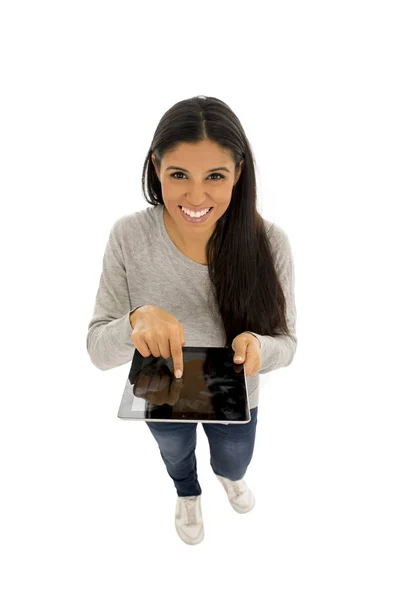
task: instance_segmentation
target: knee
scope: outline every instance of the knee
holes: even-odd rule
[[[222,460],[216,461],[211,458],[211,466],[215,474],[219,475],[228,479],[235,481],[243,478],[246,472],[247,467],[237,462],[229,460]]]
[[[178,438],[174,439],[170,437],[166,437],[162,439],[158,438],[158,445],[161,455],[170,462],[175,464],[183,462],[188,459],[190,455],[194,452],[195,448],[195,444],[189,443],[186,441]]]

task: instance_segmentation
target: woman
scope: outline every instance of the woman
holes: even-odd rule
[[[259,398],[259,375],[290,365],[297,347],[293,257],[287,235],[280,227],[262,218],[256,207],[256,188],[254,159],[241,123],[231,109],[218,98],[199,96],[176,103],[164,114],[158,125],[145,160],[142,179],[143,192],[150,208],[118,218],[111,229],[105,253],[94,313],[89,325],[87,347],[91,360],[98,368],[105,370],[130,362],[135,348],[145,356],[174,356],[176,377],[181,377],[177,369],[183,370],[181,347],[188,341],[189,346],[232,346],[236,364],[244,364],[251,412],[251,422],[229,427],[219,424],[201,423],[209,441],[212,469],[225,489],[230,503],[236,511],[243,513],[253,509],[255,499],[243,478],[253,454]],[[199,543],[205,537],[201,509],[201,488],[197,478],[195,450],[197,423],[146,422],[159,447],[162,458],[178,493],[174,523],[181,539],[190,544]]]

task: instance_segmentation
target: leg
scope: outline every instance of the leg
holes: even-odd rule
[[[159,447],[161,456],[165,464],[169,476],[173,479],[178,496],[187,496],[202,495],[202,490],[197,478],[197,465],[195,453],[197,438],[197,423],[170,423],[164,422],[158,423],[145,421],[157,442]]]
[[[215,474],[229,479],[235,481],[243,478],[250,463],[253,455],[257,422],[258,406],[251,410],[251,422],[244,424],[232,424],[227,426],[220,424],[212,424],[202,423],[205,432],[208,438],[211,458],[210,463]]]

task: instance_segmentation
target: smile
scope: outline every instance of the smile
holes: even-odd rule
[[[188,211],[185,207],[179,206],[179,211],[185,221],[193,223],[200,223],[206,221],[213,209],[213,207],[209,207],[206,211],[192,212]]]

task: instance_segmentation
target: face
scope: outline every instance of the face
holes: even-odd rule
[[[230,204],[233,187],[238,180],[242,169],[243,159],[240,164],[237,172],[235,172],[235,165],[229,152],[212,141],[206,140],[197,143],[182,143],[172,151],[165,153],[159,170],[156,165],[154,153],[151,158],[161,184],[164,203],[174,229],[178,234],[183,243],[189,246],[191,242],[197,243],[208,239],[214,230],[217,221],[224,213]],[[184,216],[181,206],[190,211],[198,212],[211,207],[212,209],[200,223],[187,220]]]

